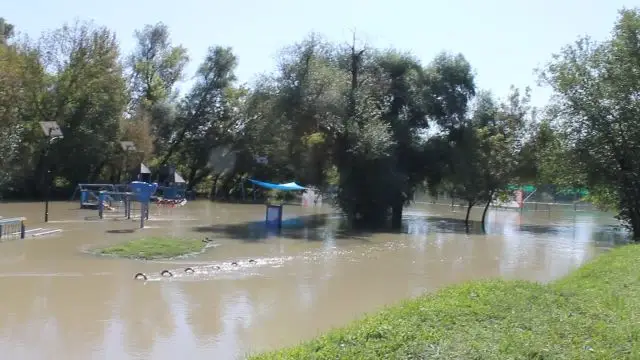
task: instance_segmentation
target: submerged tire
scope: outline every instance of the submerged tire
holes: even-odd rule
[[[251,259],[250,258],[249,263],[257,263],[257,261],[253,259]]]
[[[193,268],[189,267],[188,267],[184,269],[184,272],[189,274],[193,274],[195,272]]]
[[[168,270],[164,270],[159,274],[164,277],[167,276],[169,277],[173,277],[173,273],[172,273]]]
[[[238,263],[236,262],[232,262],[231,265],[234,266],[238,266]]]
[[[143,273],[138,273],[134,275],[134,280],[145,280],[145,281],[147,280],[147,276]]]

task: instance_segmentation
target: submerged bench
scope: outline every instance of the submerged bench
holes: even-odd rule
[[[24,223],[26,219],[25,217],[17,217],[15,218],[0,218],[0,239],[15,237],[20,237],[20,239],[25,239],[25,225]]]

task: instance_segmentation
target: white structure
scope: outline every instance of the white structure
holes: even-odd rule
[[[306,207],[310,207],[321,206],[322,204],[322,196],[320,192],[316,189],[311,187],[308,187],[304,192],[302,195],[301,206]]]

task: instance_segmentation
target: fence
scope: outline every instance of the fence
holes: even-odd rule
[[[0,219],[0,240],[8,238],[14,238],[18,237],[21,239],[25,239],[25,226],[24,222],[27,218],[21,217],[17,218],[12,218]]]
[[[525,201],[522,208],[517,207],[514,203],[498,204],[494,202],[490,206],[490,208],[495,209],[515,210],[529,212],[543,212],[566,211],[597,211],[597,208],[590,203],[581,201],[571,202],[533,202]],[[416,204],[426,204],[444,206],[448,206],[452,208],[466,208],[467,206],[466,202],[462,200],[441,197],[437,199],[431,198],[425,198],[415,201]],[[474,207],[484,207],[485,204],[478,204]]]

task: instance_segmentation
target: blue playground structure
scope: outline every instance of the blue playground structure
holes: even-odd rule
[[[161,193],[162,199],[173,200],[178,200],[186,198],[186,186],[182,186],[182,184],[176,184],[172,186],[159,186],[158,189]]]
[[[159,196],[161,196],[163,200],[179,200],[186,199],[186,182],[178,172],[172,167],[167,167],[167,169],[163,169],[164,175],[160,177],[161,179],[161,184],[158,188]]]
[[[266,204],[266,208],[265,221],[267,227],[281,229],[282,225],[283,209],[283,205],[281,204],[278,205],[274,204]],[[285,191],[295,191],[306,190],[307,188],[301,186],[293,182],[282,184],[278,184],[270,183],[249,179],[250,182],[254,184],[267,189],[271,189]]]
[[[140,228],[144,227],[144,221],[149,219],[149,205],[152,200],[159,206],[168,207],[175,207],[184,206],[187,202],[186,197],[186,182],[175,170],[175,168],[170,166],[162,168],[159,173],[160,184],[151,182],[151,172],[142,162],[138,170],[137,180],[129,183],[117,184],[100,183],[94,184],[83,183],[78,184],[71,198],[72,202],[79,193],[80,209],[98,210],[99,219],[110,218],[118,218],[131,219],[134,212],[138,210],[133,208],[135,203],[140,203]]]
[[[100,203],[99,194],[102,191],[113,193],[125,193],[130,191],[129,184],[115,184],[99,183],[95,184],[85,183],[81,183],[76,186],[76,188],[70,200],[73,201],[79,192],[80,208],[83,209],[98,209],[99,203]],[[142,162],[137,170],[138,174],[134,176],[139,180],[146,182],[150,182],[151,172]],[[120,202],[124,199],[117,194],[107,196],[105,200],[109,202]]]
[[[120,192],[126,192],[128,185],[124,184],[78,184],[72,196],[71,201],[75,198],[78,193],[80,194],[79,201],[80,199],[80,209],[97,209],[99,204],[99,191]]]
[[[152,184],[139,181],[134,181],[127,185],[130,191],[121,192],[113,191],[99,191],[98,196],[98,210],[100,219],[105,219],[105,210],[117,211],[119,208],[113,205],[121,205],[124,210],[124,218],[131,219],[133,210],[132,205],[135,201],[140,204],[140,228],[144,228],[144,222],[149,219],[149,207],[153,194],[157,191],[158,187],[157,183]]]

